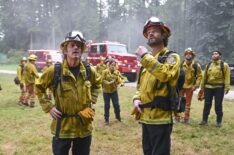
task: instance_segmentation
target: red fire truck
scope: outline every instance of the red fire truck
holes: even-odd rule
[[[139,68],[137,59],[136,55],[130,54],[127,52],[127,48],[126,45],[116,42],[105,41],[100,43],[90,42],[87,45],[87,56],[91,58],[91,62],[93,65],[97,65],[100,61],[100,56],[105,57],[110,56],[116,60],[118,64],[119,70],[121,73],[127,77],[128,81],[133,82],[135,82],[136,81],[138,72],[139,72]]]
[[[50,59],[51,59],[53,63],[60,62],[62,62],[62,56],[61,52],[60,52],[56,50],[47,50],[41,49],[39,50],[28,50],[28,55],[35,54],[37,57],[37,61],[35,62],[36,68],[39,70],[37,71],[41,71],[46,65],[47,60]]]

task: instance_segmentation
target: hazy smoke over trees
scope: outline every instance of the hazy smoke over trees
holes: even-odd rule
[[[11,49],[21,49],[25,50],[32,49],[57,49],[60,43],[63,39],[66,33],[72,30],[81,30],[85,35],[87,40],[103,41],[104,40],[117,41],[128,45],[130,52],[134,52],[138,45],[146,45],[146,40],[142,34],[142,29],[145,21],[152,16],[157,16],[166,22],[172,31],[172,36],[169,41],[169,45],[170,49],[182,53],[186,47],[191,47],[196,50],[197,54],[201,61],[207,61],[203,58],[209,58],[209,52],[216,49],[223,51],[225,59],[231,60],[234,55],[234,12],[234,4],[233,0],[225,0],[221,1],[215,0],[201,0],[197,1],[187,0],[167,0],[162,1],[158,0],[65,0],[67,1],[59,0],[36,0],[10,0],[8,1],[0,0],[0,20],[1,34],[0,51],[5,53]]]

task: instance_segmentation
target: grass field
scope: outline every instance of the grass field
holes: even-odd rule
[[[16,70],[18,66],[18,64],[1,64],[0,66],[0,70],[11,70],[16,71]]]
[[[3,89],[0,93],[0,125],[0,155],[51,155],[51,142],[50,125],[51,119],[49,115],[42,112],[39,106],[35,108],[30,108],[17,105],[18,96],[20,95],[18,87],[13,84],[14,75],[6,75],[0,74],[0,82]],[[172,136],[172,155],[234,155],[234,117],[233,113],[234,107],[233,103],[225,101],[223,110],[224,112],[224,119],[222,128],[219,129],[215,127],[215,115],[213,107],[210,116],[209,125],[201,128],[198,124],[201,118],[203,106],[203,103],[196,101],[194,96],[191,111],[192,122],[188,125],[182,123],[174,124]],[[96,114],[94,122],[94,127],[92,144],[91,149],[91,155],[142,155],[141,140],[141,127],[130,114],[132,109],[131,100],[136,88],[128,87],[124,87],[119,90],[119,94],[121,107],[121,113],[123,120],[121,124],[114,119],[113,110],[113,106],[111,109],[110,126],[104,126],[103,115],[103,102],[102,95],[99,96],[98,104],[96,106]]]

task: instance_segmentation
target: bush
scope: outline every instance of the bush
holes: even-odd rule
[[[9,64],[15,63],[13,64],[20,62],[21,58],[25,56],[26,56],[26,52],[22,50],[10,49],[12,50],[9,50],[7,54],[7,59],[8,57],[7,63],[11,63]]]

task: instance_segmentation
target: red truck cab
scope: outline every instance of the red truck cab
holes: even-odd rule
[[[47,50],[42,49],[38,50],[28,50],[28,55],[35,54],[37,57],[37,59],[35,63],[36,67],[40,73],[41,70],[42,72],[42,70],[46,65],[48,59],[51,59],[53,63],[53,64],[57,62],[62,62],[62,56],[61,52],[60,52],[56,50]]]
[[[105,42],[97,43],[91,42],[87,44],[87,56],[91,58],[91,62],[94,66],[98,64],[100,61],[100,57],[105,57],[110,56],[116,60],[118,65],[118,68],[121,73],[126,76],[129,82],[134,82],[136,81],[139,70],[138,62],[137,59],[136,55],[131,54],[127,52],[127,48],[125,44],[122,44],[117,42],[103,41]]]

